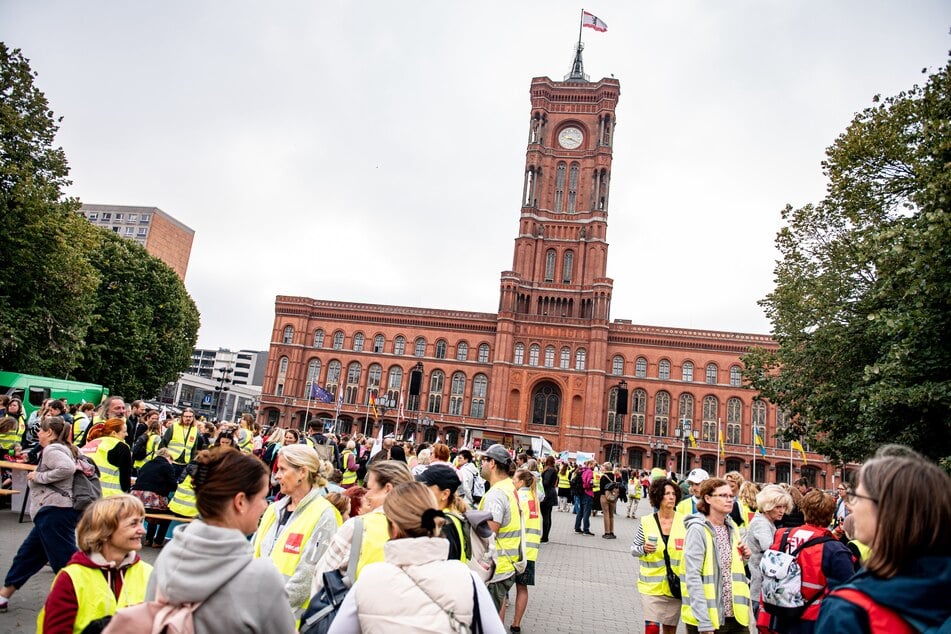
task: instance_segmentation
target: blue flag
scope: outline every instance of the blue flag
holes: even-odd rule
[[[310,396],[311,399],[315,399],[322,402],[333,402],[333,395],[324,389],[319,386],[315,381],[312,385]]]

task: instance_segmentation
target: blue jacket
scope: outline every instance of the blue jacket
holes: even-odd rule
[[[863,569],[849,580],[843,587],[852,587],[865,593],[877,603],[894,611],[923,633],[951,633],[951,557],[922,557],[910,562],[892,579],[882,579]],[[831,596],[823,600],[816,626],[816,632],[861,633],[870,631],[866,612],[850,602]]]

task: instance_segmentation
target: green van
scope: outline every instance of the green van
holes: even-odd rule
[[[57,398],[62,399],[68,404],[76,404],[84,402],[92,402],[98,406],[104,398],[109,395],[109,390],[100,385],[63,379],[43,377],[13,372],[0,371],[0,394],[21,399],[23,403],[25,413],[27,417],[40,407],[46,398]]]

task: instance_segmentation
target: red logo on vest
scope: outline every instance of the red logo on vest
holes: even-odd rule
[[[303,534],[299,533],[293,533],[289,534],[285,543],[283,551],[290,554],[300,554],[301,550],[301,546],[303,539]]]

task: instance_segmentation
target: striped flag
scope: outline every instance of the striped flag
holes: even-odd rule
[[[804,464],[808,464],[804,449],[800,441],[796,440],[792,440],[790,445],[792,449],[799,451]]]
[[[596,16],[586,11],[583,11],[582,22],[583,27],[591,28],[599,32],[607,32],[607,26],[605,22],[601,20]]]
[[[762,437],[759,434],[757,430],[754,430],[754,443],[758,448],[762,456],[766,456],[766,451]]]
[[[380,417],[376,405],[376,401],[374,393],[371,391],[369,394],[368,402],[369,406],[372,410],[375,417]]]

